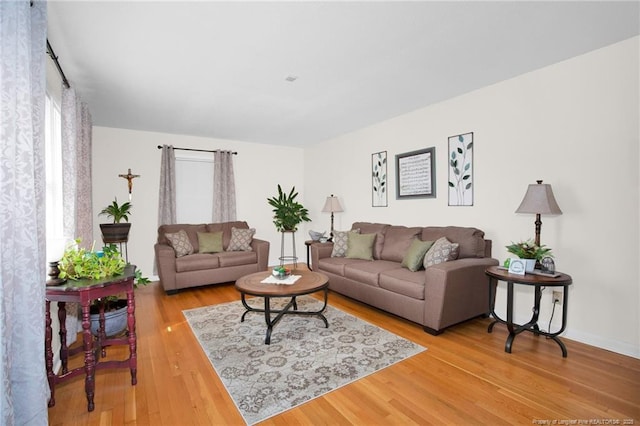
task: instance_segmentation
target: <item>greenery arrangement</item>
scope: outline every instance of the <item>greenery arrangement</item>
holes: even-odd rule
[[[523,241],[506,246],[507,251],[517,256],[522,259],[535,259],[539,262],[545,257],[553,257],[553,254],[551,253],[551,249],[543,245],[538,246],[532,240],[526,240],[528,241]]]
[[[126,202],[121,205],[119,205],[116,197],[113,202],[102,210],[98,215],[106,215],[109,219],[109,217],[113,218],[113,223],[119,223],[123,220],[128,222],[129,217],[132,206],[130,202]]]
[[[266,199],[273,208],[274,216],[274,223],[278,231],[296,231],[299,224],[304,221],[309,223],[311,220],[308,215],[308,210],[295,200],[298,194],[295,190],[295,185],[288,194],[282,191],[281,185],[278,185],[278,196]]]

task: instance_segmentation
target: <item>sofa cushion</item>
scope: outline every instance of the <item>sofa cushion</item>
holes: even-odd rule
[[[253,235],[256,233],[254,228],[247,229],[243,229],[232,227],[231,232],[231,238],[228,246],[226,250],[229,251],[252,251],[251,243],[253,239]]]
[[[446,237],[442,237],[436,241],[426,254],[424,260],[424,267],[427,268],[434,265],[445,262],[457,259],[458,257],[458,249],[459,247],[458,243],[451,243]]]
[[[366,284],[378,287],[379,275],[381,272],[396,269],[401,269],[400,263],[387,261],[380,260],[374,261],[362,261],[355,263],[345,265],[344,270],[344,277]]]
[[[205,224],[170,224],[166,225],[161,225],[158,229],[158,243],[163,244],[170,244],[166,236],[167,233],[175,233],[180,230],[184,230],[187,234],[189,238],[190,243],[194,248],[194,253],[197,253],[198,249],[198,243],[197,232],[206,232],[207,230]]]
[[[218,255],[210,254],[202,254],[198,253],[176,259],[176,272],[183,272],[215,269],[219,267]]]
[[[345,257],[328,257],[326,258],[319,259],[318,265],[316,269],[321,272],[325,271],[339,276],[344,276],[344,269],[346,265],[357,263],[367,262],[359,259],[349,259]]]
[[[373,253],[374,259],[381,259],[381,255],[383,247],[385,243],[385,231],[389,228],[389,224],[374,223],[364,222],[356,222],[352,225],[352,229],[359,229],[361,234],[365,234],[376,233],[376,239]]]
[[[459,258],[479,257],[480,258],[484,257],[485,249],[484,232],[476,228],[467,227],[448,226],[450,227],[424,227],[420,238],[424,241],[430,240],[435,241],[442,237],[446,237],[449,241],[459,244]]]
[[[344,257],[348,246],[348,236],[350,232],[359,233],[359,229],[353,229],[349,231],[333,231],[333,249],[330,257]]]
[[[200,232],[197,233],[199,245],[198,246],[198,251],[201,253],[218,253],[223,251],[223,245],[222,238],[223,234],[220,230],[220,232],[208,232],[204,233]]]
[[[417,271],[423,267],[424,258],[428,250],[433,246],[434,242],[432,241],[422,241],[415,237],[411,245],[407,251],[402,261],[401,266],[405,267],[413,272]]]
[[[369,260],[373,260],[373,248],[377,234],[360,234],[353,232],[348,233],[347,249],[345,255],[346,258]]]
[[[225,267],[242,265],[253,264],[257,263],[257,254],[253,251],[229,251],[218,254],[219,264],[221,268]]]
[[[379,278],[379,286],[384,289],[416,299],[420,300],[424,300],[425,288],[425,275],[424,271],[413,272],[404,268],[400,268],[381,272]]]
[[[185,256],[194,253],[194,248],[190,241],[188,236],[185,230],[181,229],[177,232],[173,233],[166,233],[165,236],[167,238],[169,245],[174,249],[176,258]]]
[[[211,223],[207,224],[206,227],[207,232],[223,232],[223,247],[225,250],[228,248],[231,238],[232,228],[245,229],[249,229],[249,225],[244,221],[229,221],[231,222]]]
[[[421,233],[422,229],[421,227],[389,226],[384,233],[384,245],[381,252],[381,260],[387,260],[401,262],[415,237]]]

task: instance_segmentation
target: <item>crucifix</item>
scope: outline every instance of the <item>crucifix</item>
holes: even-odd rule
[[[131,200],[132,196],[133,179],[141,176],[139,175],[133,175],[130,168],[129,168],[127,174],[119,174],[119,177],[125,178],[128,182],[129,200]]]

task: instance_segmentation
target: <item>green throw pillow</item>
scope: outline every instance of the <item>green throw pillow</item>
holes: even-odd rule
[[[224,252],[223,247],[222,232],[208,233],[204,233],[198,232],[197,235],[198,236],[199,250],[200,253],[215,253]]]
[[[417,238],[414,238],[411,245],[409,249],[404,256],[401,265],[405,267],[414,272],[419,270],[423,265],[425,255],[434,243],[433,241],[422,241]]]
[[[350,232],[348,236],[347,248],[345,257],[355,259],[373,260],[373,248],[376,236],[376,234],[361,234]]]

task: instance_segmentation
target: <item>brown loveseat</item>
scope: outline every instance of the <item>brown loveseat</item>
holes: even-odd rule
[[[498,264],[497,260],[491,258],[491,240],[484,240],[484,232],[475,228],[453,227],[408,227],[377,223],[357,222],[352,225],[352,230],[359,230],[359,234],[375,234],[371,260],[345,257],[332,257],[333,243],[315,243],[311,245],[312,268],[329,276],[329,289],[422,325],[425,331],[431,334],[439,334],[447,327],[475,317],[489,314],[489,281],[484,273],[486,268]],[[415,273],[401,265],[415,238],[424,241],[435,241],[445,236],[450,242],[459,244],[457,259],[435,264],[424,269],[421,265]]]
[[[232,282],[242,276],[267,269],[269,253],[269,242],[251,237],[250,250],[228,251],[231,239],[232,229],[248,230],[249,226],[243,221],[203,224],[179,224],[163,225],[158,228],[158,238],[155,247],[155,253],[159,277],[166,293],[170,294],[175,293],[180,289],[216,283]],[[194,253],[177,257],[176,252],[165,235],[177,233],[181,230],[185,230]],[[210,234],[222,232],[222,249],[214,253],[200,253],[198,233]]]

